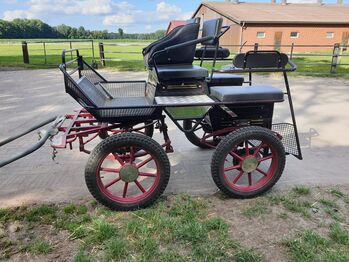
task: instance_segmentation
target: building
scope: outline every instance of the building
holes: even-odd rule
[[[201,17],[201,20],[207,20],[222,17],[224,20],[223,25],[231,25],[231,29],[221,38],[221,45],[237,50],[237,46],[258,44],[263,45],[269,45],[271,49],[278,48],[283,45],[316,45],[334,45],[335,43],[348,44],[349,34],[349,5],[343,4],[302,4],[286,3],[284,0],[280,5],[274,2],[268,3],[249,3],[227,2],[203,2],[194,13],[193,17]],[[297,51],[319,51],[319,47],[297,47]],[[281,47],[282,50],[286,50],[286,47]]]

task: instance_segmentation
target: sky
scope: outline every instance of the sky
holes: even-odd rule
[[[37,18],[52,26],[63,24],[76,27],[83,26],[87,29],[92,30],[107,30],[110,32],[116,32],[118,28],[123,28],[126,33],[134,33],[153,32],[159,29],[165,29],[170,20],[179,19],[189,19],[202,0],[101,0],[0,0],[0,19],[8,20],[10,21],[16,18]],[[247,0],[247,2],[262,2],[266,0]],[[324,3],[335,3],[335,0],[325,0]],[[349,0],[344,0],[344,3],[349,3]]]

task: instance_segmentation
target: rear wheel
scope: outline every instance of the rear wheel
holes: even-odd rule
[[[116,210],[130,210],[147,207],[159,198],[167,186],[170,174],[170,164],[167,155],[161,146],[154,140],[144,135],[131,133],[123,133],[115,136],[111,136],[104,140],[92,151],[85,170],[85,178],[88,189],[97,201],[110,208]]]
[[[219,142],[212,137],[209,139],[205,140],[205,142],[202,141],[202,138],[206,135],[212,132],[210,127],[209,124],[205,123],[203,119],[199,124],[192,132],[185,132],[185,135],[190,142],[194,145],[203,149],[210,149],[218,144]],[[189,130],[193,128],[197,122],[197,120],[184,120],[183,122],[183,126],[184,130]]]
[[[233,132],[224,138],[217,147],[212,157],[211,168],[212,176],[214,181],[220,190],[230,196],[238,198],[250,198],[262,194],[271,188],[279,179],[284,169],[285,163],[285,153],[283,145],[277,136],[271,131],[265,128],[253,126],[239,129]]]

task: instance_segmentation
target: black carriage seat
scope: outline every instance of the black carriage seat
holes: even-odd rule
[[[166,81],[170,81],[174,82],[198,80],[204,81],[208,76],[208,70],[199,66],[192,65],[194,60],[196,44],[192,45],[184,44],[184,46],[170,49],[170,51],[163,53],[168,56],[172,53],[177,56],[182,57],[187,56],[186,59],[189,62],[183,63],[175,63],[171,59],[172,63],[161,64],[156,60],[157,75],[159,82]],[[202,38],[209,37],[213,38],[202,42],[203,45],[209,45],[211,46],[217,44],[218,39],[217,38],[221,31],[222,23],[223,20],[221,18],[217,19],[209,20],[203,23]],[[191,52],[184,52],[188,47],[191,48]],[[177,31],[181,34],[185,32]]]
[[[208,36],[212,35],[216,37],[209,41],[203,42],[202,44],[206,49],[206,51],[201,50],[196,52],[196,56],[200,55],[202,57],[204,54],[204,58],[214,58],[215,49],[219,42],[219,36],[221,32],[223,19],[216,19],[210,20],[205,22],[203,26],[203,31],[202,36]],[[208,87],[215,86],[241,86],[244,81],[244,77],[239,75],[228,74],[220,73],[215,73],[209,77],[207,81]],[[217,57],[227,58],[230,54],[229,49],[224,49],[220,47],[217,51]]]
[[[97,86],[92,83],[84,76],[77,81],[77,85],[83,94],[88,100],[88,105],[97,108],[112,108],[130,106],[130,105],[135,106],[148,106],[153,105],[154,98],[146,96],[142,97],[134,97],[110,98],[110,94],[106,93],[103,89],[99,89]]]
[[[272,86],[262,85],[258,86],[256,85],[254,86],[215,86],[211,87],[211,96],[222,102],[250,103],[263,102],[284,102],[284,95],[283,91],[279,89]]]
[[[142,52],[143,56],[147,56],[147,58],[143,57],[145,58],[145,62],[149,57],[149,53],[153,47],[154,47],[159,44],[172,38],[175,33],[183,26],[177,26],[179,27],[175,27],[171,32],[160,39],[156,41],[153,42],[144,48],[143,48]],[[200,18],[193,18],[195,19],[191,19],[187,20],[185,24],[191,24],[195,23],[196,24],[200,24]]]
[[[153,68],[155,64],[158,65],[185,64],[192,64],[194,59],[195,49],[196,45],[195,44],[183,47],[184,48],[173,50],[156,55],[155,54],[159,51],[171,46],[194,40],[198,38],[200,24],[199,25],[199,20],[195,20],[195,21],[182,26],[177,27],[172,31],[167,36],[162,39],[157,41],[144,49],[143,52],[144,58],[144,62],[147,68]]]
[[[251,86],[238,87],[234,86],[211,86],[211,95],[220,101],[225,102],[251,103],[258,102],[280,102],[284,101],[284,94],[282,90],[271,86],[262,85],[262,86],[253,85]],[[234,66],[238,68],[249,69],[271,68],[280,69],[285,68],[288,62],[288,55],[276,51],[249,51],[249,52],[236,55],[234,62]]]
[[[212,78],[209,78],[207,83],[209,87],[216,86],[242,86],[244,82],[244,77],[240,75],[224,73],[213,73]]]
[[[192,80],[200,80],[205,79],[208,75],[208,70],[203,68],[202,67],[190,64],[180,64],[176,65],[165,65],[157,66],[157,70],[158,78],[162,81],[179,81],[183,80],[184,81],[189,79]]]

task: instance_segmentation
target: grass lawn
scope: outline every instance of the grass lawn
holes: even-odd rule
[[[310,188],[303,186],[298,186],[287,192],[270,193],[256,199],[240,200],[229,199],[219,193],[209,197],[192,197],[185,195],[165,196],[152,207],[132,212],[114,212],[105,208],[93,201],[77,203],[33,205],[9,209],[0,209],[0,260],[31,261],[50,261],[54,260],[67,261],[232,261],[243,262],[266,261],[292,261],[297,262],[326,261],[349,261],[349,199],[348,188]]]
[[[30,40],[28,46],[30,58],[30,65],[23,65],[21,45],[21,40],[17,39],[0,39],[0,67],[12,67],[41,68],[56,67],[61,61],[61,53],[62,49],[70,49],[70,43],[51,43],[57,39],[36,39]],[[141,53],[142,49],[152,41],[138,40],[128,40],[94,40],[94,57],[99,64],[99,51],[98,42],[105,43],[104,49],[107,67],[116,69],[122,71],[144,71],[143,57]],[[337,66],[337,74],[331,74],[330,70],[331,56],[323,57],[309,56],[311,57],[295,57],[294,62],[299,65],[296,74],[314,75],[325,76],[341,76],[349,74],[349,66]],[[90,42],[72,42],[72,47],[79,49],[81,54],[85,57],[87,61],[92,62],[92,50]],[[47,41],[46,46],[46,66],[45,64],[43,44],[34,42]],[[349,64],[349,56],[341,58],[341,63],[345,64]],[[218,63],[217,67],[230,63],[226,61]],[[210,63],[205,63],[206,68],[210,68]],[[304,63],[317,63],[316,65],[302,64]],[[349,54],[347,50],[344,54]],[[327,66],[322,64],[327,62]],[[112,58],[114,61],[107,60]]]

